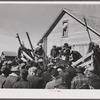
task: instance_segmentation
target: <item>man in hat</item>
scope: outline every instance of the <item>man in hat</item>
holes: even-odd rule
[[[76,68],[77,74],[78,75],[74,77],[71,83],[71,89],[81,89],[83,86],[88,84],[88,79],[84,73],[85,69],[84,67],[79,66],[79,68]]]
[[[28,88],[33,88],[32,83],[31,83],[27,80],[28,70],[26,69],[21,69],[20,72],[20,81],[14,83],[13,88],[25,88],[23,89]]]
[[[13,88],[13,84],[18,81],[19,81],[20,77],[19,76],[19,66],[12,66],[11,70],[11,74],[9,74],[9,75],[6,79],[4,83],[3,88]]]
[[[34,89],[35,88],[39,88],[37,89],[42,88],[43,88],[43,82],[42,78],[38,77],[37,74],[37,68],[35,67],[31,67],[31,69],[30,67],[28,71],[29,73],[28,77],[27,75],[27,80],[32,83]]]

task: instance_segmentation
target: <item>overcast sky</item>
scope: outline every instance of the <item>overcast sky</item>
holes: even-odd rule
[[[30,48],[26,35],[26,32],[28,32],[32,41],[33,46],[37,46],[36,45],[39,40],[49,27],[57,16],[58,16],[62,9],[65,8],[70,9],[77,12],[81,13],[85,15],[89,15],[93,16],[98,17],[100,18],[100,5],[87,5],[77,4],[79,5],[73,4],[74,5],[70,4],[0,4],[0,55],[2,51],[15,51],[17,52],[19,45],[18,40],[14,37],[16,37],[16,33],[19,33],[21,40],[25,42],[23,43],[27,46],[26,47]]]

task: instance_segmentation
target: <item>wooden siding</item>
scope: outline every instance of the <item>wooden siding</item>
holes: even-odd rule
[[[68,43],[72,46],[73,49],[78,51],[83,55],[85,55],[87,51],[89,40],[88,33],[87,35],[86,27],[81,24],[73,18],[66,14],[65,14],[56,26],[51,32],[47,38],[47,53],[49,56],[50,52],[50,51],[53,45],[61,46],[65,43],[67,42]],[[69,24],[68,29],[69,27],[68,32],[68,37],[64,38],[62,38],[62,22],[65,20],[69,20]],[[97,36],[91,31],[89,31],[91,36],[92,40],[96,42],[97,41],[99,43],[100,38]]]

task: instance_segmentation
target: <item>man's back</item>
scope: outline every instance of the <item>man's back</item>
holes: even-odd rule
[[[1,89],[4,82],[6,79],[7,78],[3,75],[0,75],[0,87]]]
[[[43,82],[42,78],[38,77],[34,75],[28,75],[27,80],[32,83],[34,89],[35,88],[43,88]]]
[[[75,76],[72,81],[71,84],[71,89],[78,89],[83,88],[81,87],[88,84],[88,78],[83,74],[78,74],[78,76]]]
[[[10,75],[6,78],[4,85],[3,84],[3,88],[13,88],[13,84],[18,81],[19,81],[19,77],[18,76],[14,76]]]
[[[56,79],[51,81],[47,83],[45,88],[48,89],[52,89],[57,88],[55,87],[61,84],[62,84],[62,78],[58,78]]]
[[[44,84],[43,86],[45,87],[46,83],[50,81],[51,79],[51,75],[49,71],[47,71],[43,73],[41,77],[42,77]]]
[[[30,83],[30,82],[26,80],[27,81],[23,80],[21,80],[19,81],[15,83],[14,82],[13,88],[32,88],[32,83]]]

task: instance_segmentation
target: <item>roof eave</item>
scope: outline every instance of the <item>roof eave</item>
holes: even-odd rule
[[[50,27],[42,37],[37,44],[38,46],[38,44],[43,42],[43,38],[47,37],[51,32],[60,20],[66,12],[63,10],[62,10],[55,20],[53,22]]]

